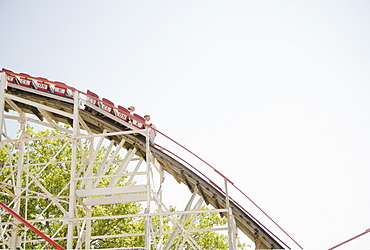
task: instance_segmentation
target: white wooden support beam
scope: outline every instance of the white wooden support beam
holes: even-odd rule
[[[109,195],[124,194],[137,193],[141,193],[146,192],[147,187],[145,186],[147,185],[134,185],[130,186],[120,186],[116,187],[100,188],[94,188],[88,189],[76,190],[76,195],[80,197],[102,196]]]
[[[94,160],[95,160],[99,152],[100,147],[101,148],[104,141],[104,137],[100,137],[100,139],[97,146],[95,150],[92,147],[91,150],[92,151],[94,152],[90,154],[89,163],[84,173],[80,173],[85,177],[90,177],[92,173],[92,169],[94,164],[95,164]],[[81,189],[88,183],[84,180],[80,182],[79,189]],[[86,136],[88,137],[82,137],[85,138],[91,138],[91,136]],[[91,183],[91,181],[90,181],[88,185],[92,184]],[[80,136],[79,138],[81,138]]]
[[[141,165],[144,160],[143,158],[140,158],[132,173],[134,175],[131,175],[129,179],[127,181],[127,185],[129,185],[133,183],[133,180],[135,176],[136,176]]]
[[[104,159],[102,161],[98,170],[97,176],[101,176],[104,177],[104,174],[109,171],[110,166],[109,163],[109,159],[111,152],[113,148],[114,142],[115,141],[111,140],[107,149],[105,153]],[[96,188],[101,182],[103,178],[99,179],[95,179],[93,182],[93,187]]]
[[[8,94],[5,94],[5,98],[6,98],[20,102],[37,108],[39,107],[45,110],[47,110],[53,113],[55,113],[65,117],[72,118],[73,118],[73,114],[71,114],[67,112],[59,110],[55,108],[50,107],[42,104],[25,99],[24,99],[20,97]]]
[[[236,238],[236,230],[235,226],[234,219],[230,205],[228,191],[228,183],[227,179],[224,179],[225,187],[225,196],[226,202],[227,216],[228,222],[227,220],[228,228],[228,235],[229,249],[231,250],[235,250],[237,249]]]
[[[52,128],[57,129],[58,129],[59,126],[58,126],[54,120],[54,116],[49,112],[40,108],[38,108],[39,111],[42,115],[47,121],[51,126]]]
[[[147,169],[146,169],[148,173],[147,178],[146,185],[147,183],[147,197],[146,199],[147,203],[147,207],[145,208],[145,212],[148,213],[150,213],[150,197],[151,189],[150,191],[151,186],[150,179],[150,174],[149,174],[151,171],[150,166],[151,168],[150,159],[150,151],[149,132],[149,128],[146,128],[145,134],[146,138],[146,163]],[[146,249],[150,249],[150,222],[151,218],[150,217],[146,217],[145,220],[145,247]]]
[[[6,102],[10,105],[13,110],[14,110],[19,114],[25,113],[13,102],[13,101],[9,99],[5,99]]]
[[[72,150],[72,154],[70,174],[69,208],[68,213],[68,230],[67,237],[68,235],[67,244],[67,249],[73,249],[74,229],[74,222],[70,220],[74,218],[75,214],[76,204],[76,194],[75,196],[76,188],[76,184],[75,177],[76,179],[77,161],[77,140],[76,138],[79,134],[79,92],[75,90],[74,94],[74,98],[73,121],[73,127]]]
[[[121,164],[118,167],[116,171],[117,174],[123,174],[126,170],[129,164],[132,160],[135,155],[135,154],[137,150],[134,148],[130,149],[129,149]],[[113,177],[109,185],[111,187],[117,185],[118,182],[120,178],[118,177]]]
[[[126,195],[114,196],[108,196],[92,198],[86,198],[82,201],[85,203],[83,204],[88,206],[93,205],[113,204],[123,203],[138,202],[142,202],[147,200],[147,193],[143,193],[139,194]]]
[[[0,142],[2,138],[1,138],[3,130],[4,120],[4,116],[5,98],[5,90],[7,87],[7,83],[6,76],[5,72],[2,72],[0,78]]]

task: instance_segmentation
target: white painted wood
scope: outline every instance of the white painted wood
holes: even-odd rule
[[[120,194],[139,193],[146,192],[146,185],[133,185],[131,186],[123,186],[104,188],[96,188],[88,189],[76,190],[76,195],[80,197],[89,197],[96,196],[113,195]]]
[[[113,204],[124,203],[135,202],[139,202],[146,201],[147,199],[147,195],[146,193],[142,193],[140,194],[125,195],[115,196],[104,197],[90,198],[86,198],[82,201],[85,203],[83,204],[88,206],[93,205]]]

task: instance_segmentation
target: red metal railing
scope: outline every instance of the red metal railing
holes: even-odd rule
[[[158,134],[160,134],[186,151],[208,166],[209,167],[220,176],[229,183],[241,194],[246,198],[271,221],[275,225],[291,240],[301,249],[303,249],[301,245],[296,241],[279,225],[264,211],[249,197],[236,186],[233,182],[207,162],[191,151],[182,145],[166,135],[158,130],[154,128],[151,129],[155,130]],[[166,151],[182,161],[188,165],[196,171],[212,184],[220,191],[223,193],[225,192],[209,178],[193,166],[191,164],[172,152],[157,144],[154,144],[158,147]],[[288,246],[280,239],[275,235],[265,226],[244,209],[243,207],[230,197],[231,200],[246,212],[254,219],[267,231],[289,249],[292,249]]]
[[[357,238],[365,234],[370,232],[370,228],[368,229],[364,232],[347,240],[333,247],[328,249],[329,250],[335,249],[336,248],[344,244]]]
[[[44,239],[56,248],[60,250],[65,250],[65,249],[49,237],[32,225],[26,220],[11,209],[2,202],[0,202],[0,206],[3,207],[3,208],[17,219],[22,222],[22,223]]]

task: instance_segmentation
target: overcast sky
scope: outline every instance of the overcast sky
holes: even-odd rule
[[[90,90],[120,106],[134,105],[138,114],[150,114],[158,129],[197,154],[230,179],[265,211],[306,250],[328,249],[370,228],[370,2],[366,0],[290,1],[268,0],[202,1],[166,1],[86,0],[72,1],[32,0],[0,0],[0,67],[63,82],[82,91]],[[370,233],[342,246],[337,249],[370,250]],[[155,141],[172,149],[173,145],[159,136]],[[197,168],[205,171],[206,165],[198,164]],[[299,249],[296,245],[288,243],[294,249]]]

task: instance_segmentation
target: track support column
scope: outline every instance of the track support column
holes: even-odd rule
[[[150,157],[150,150],[149,131],[149,126],[148,128],[147,126],[145,135],[146,137],[146,161],[147,181],[147,206],[145,210],[146,213],[150,213],[151,189],[151,185],[150,178],[151,169],[150,162],[151,162]],[[150,248],[150,229],[151,217],[146,215],[145,220],[145,249],[149,250]]]
[[[235,250],[237,249],[236,240],[236,231],[234,217],[233,218],[232,210],[229,204],[228,187],[227,183],[227,179],[224,179],[225,184],[226,200],[226,204],[228,224],[228,233],[229,249],[231,250]]]
[[[0,142],[2,138],[2,137],[4,121],[4,115],[5,97],[5,89],[7,89],[7,83],[6,76],[5,72],[2,72],[0,76]]]
[[[68,217],[68,224],[67,249],[73,249],[74,222],[72,219],[74,218],[76,206],[76,199],[75,195],[76,187],[76,183],[75,176],[76,178],[77,145],[77,137],[79,134],[79,92],[75,90],[74,95],[74,103],[73,120],[73,124],[72,147],[72,157],[71,161],[70,180],[69,206]]]

